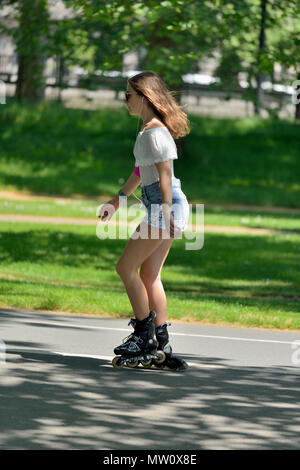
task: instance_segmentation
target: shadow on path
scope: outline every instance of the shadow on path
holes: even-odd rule
[[[299,448],[300,410],[299,375],[292,369],[245,368],[228,366],[225,361],[217,358],[200,358],[193,356],[198,365],[182,373],[155,370],[131,369],[114,370],[108,361],[83,357],[63,356],[49,352],[22,352],[14,349],[21,344],[7,342],[8,351],[5,364],[0,364],[0,449],[101,449],[109,450],[166,449],[294,449]]]

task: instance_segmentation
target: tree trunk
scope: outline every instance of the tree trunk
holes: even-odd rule
[[[29,2],[26,0],[19,0],[19,35],[16,40],[16,44],[18,59],[18,75],[15,96],[19,101],[25,100],[38,101],[44,99],[45,90],[44,67],[46,58],[45,49],[45,39],[44,34],[47,27],[48,17],[48,11],[47,0],[33,0]]]
[[[299,84],[296,88],[296,96],[298,103],[296,103],[295,108],[295,122],[296,122],[300,121],[300,86]],[[297,75],[297,79],[300,83],[300,72],[299,71]]]
[[[295,114],[295,121],[299,121],[300,123],[300,101],[297,105],[296,103]],[[300,91],[300,87],[298,87],[299,89]]]
[[[267,4],[268,0],[261,0],[260,4],[261,12],[260,32],[259,37],[258,65],[259,68],[260,59],[265,49],[265,32],[266,24]],[[254,111],[256,115],[260,115],[261,106],[263,98],[263,90],[261,86],[264,76],[262,71],[258,69],[257,78],[256,99],[254,105]]]
[[[21,101],[25,99],[32,101],[38,101],[43,99],[45,94],[45,84],[43,75],[44,67],[45,60],[41,57],[35,56],[28,57],[28,55],[18,54],[18,77],[15,95],[18,100]]]
[[[61,56],[57,56],[56,61],[56,84],[58,88],[57,97],[57,101],[60,102],[62,101],[61,95],[63,86],[63,79],[65,71],[64,58]]]

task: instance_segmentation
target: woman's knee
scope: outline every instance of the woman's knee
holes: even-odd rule
[[[121,278],[125,278],[127,279],[132,275],[137,273],[137,268],[134,267],[129,265],[123,261],[121,260],[119,260],[115,268],[117,273]]]
[[[161,281],[160,280],[160,271],[159,273],[147,270],[148,269],[143,268],[143,266],[142,264],[140,271],[140,276],[144,284],[148,286],[151,286],[157,282]]]
[[[120,259],[116,265],[115,269],[118,275],[121,277],[125,274],[125,267],[122,261]]]

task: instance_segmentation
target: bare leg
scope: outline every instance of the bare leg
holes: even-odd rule
[[[149,316],[150,309],[147,290],[138,273],[138,269],[151,254],[158,249],[160,245],[171,240],[167,240],[160,238],[151,239],[150,236],[147,238],[131,238],[126,246],[124,251],[116,266],[116,270],[125,285],[126,291],[133,309],[134,315],[139,321]],[[137,230],[137,233],[140,229],[140,225]]]
[[[166,296],[163,285],[161,280],[156,280],[150,287],[147,283],[147,290],[149,302],[149,306],[150,310],[154,310],[156,312],[155,325],[156,327],[161,325],[165,323],[167,319],[167,301]]]
[[[125,286],[127,294],[131,304],[134,314],[137,319],[142,320],[148,316],[150,311],[147,291],[137,272],[128,273],[120,271],[118,273],[122,280]]]
[[[163,265],[168,255],[173,239],[164,240],[162,244],[144,261],[141,267],[140,274],[148,295],[149,309],[155,311],[157,315],[155,321],[155,326],[159,326],[165,323],[167,318],[167,301],[164,289],[160,276]]]

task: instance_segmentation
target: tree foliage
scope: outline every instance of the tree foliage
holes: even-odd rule
[[[280,64],[292,74],[296,80],[299,73],[300,46],[300,0],[162,0],[135,0],[134,2],[122,0],[62,0],[74,13],[71,17],[60,20],[50,18],[46,0],[0,0],[0,6],[10,6],[14,9],[10,16],[15,22],[15,26],[8,26],[1,22],[0,31],[12,36],[20,57],[39,66],[36,58],[42,56],[46,57],[57,56],[62,57],[67,65],[80,65],[91,72],[97,70],[122,70],[124,53],[135,50],[140,57],[140,68],[144,70],[153,70],[160,74],[166,82],[174,88],[181,89],[182,77],[185,73],[198,71],[198,62],[206,57],[212,56],[216,50],[220,53],[221,59],[216,72],[220,77],[225,88],[229,90],[238,88],[240,72],[244,72],[248,78],[250,97],[254,100],[255,82],[258,83],[264,75],[272,76],[275,63]],[[263,26],[264,41],[262,41],[262,5],[265,5],[265,20]],[[41,74],[36,72],[36,85],[41,79]],[[35,76],[28,65],[26,73]]]

